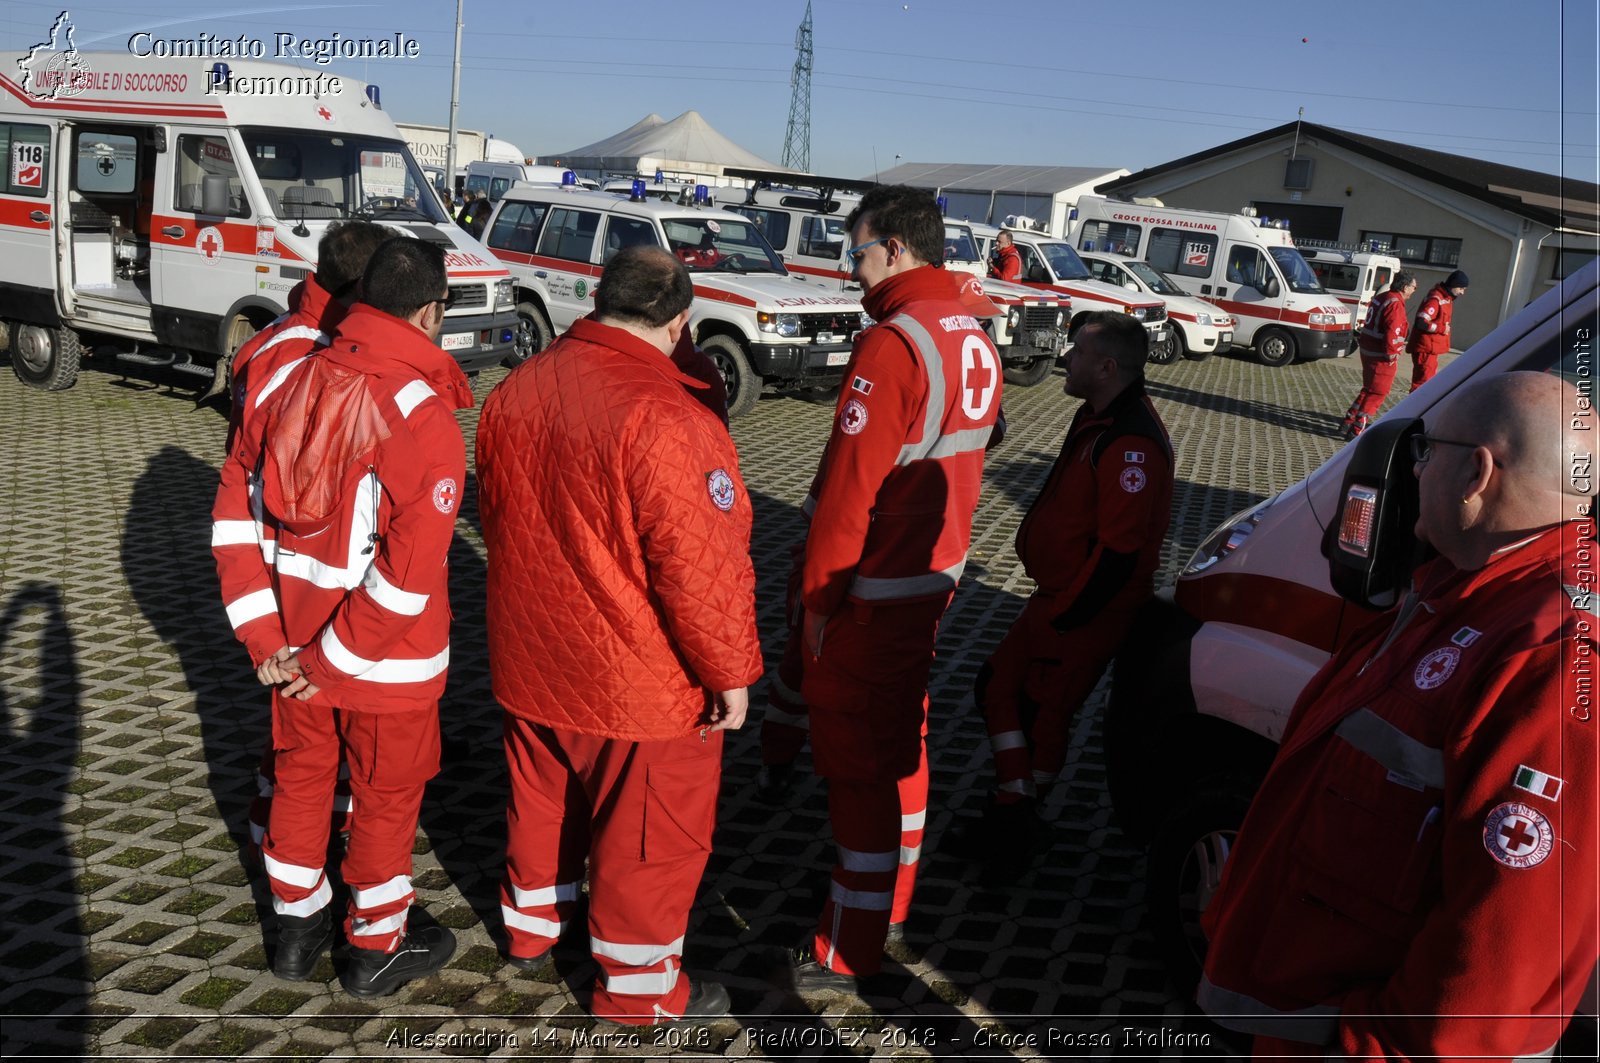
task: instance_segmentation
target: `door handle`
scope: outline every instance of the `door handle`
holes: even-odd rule
[[[48,224],[50,219],[49,214],[41,210],[32,210],[29,216],[32,222]]]
[[[177,239],[186,235],[186,229],[181,226],[175,225],[170,225],[165,227],[161,230],[164,235]]]
[[[535,276],[541,279],[547,278],[548,274],[545,270],[535,270]]]

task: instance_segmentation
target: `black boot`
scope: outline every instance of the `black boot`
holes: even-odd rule
[[[788,805],[795,770],[793,762],[783,762],[763,765],[757,775],[753,797],[759,802],[767,805],[784,806]]]
[[[389,995],[406,982],[435,973],[451,958],[456,948],[456,939],[450,930],[436,924],[412,926],[393,952],[351,947],[349,961],[341,975],[341,982],[346,991],[357,997],[368,998]]]
[[[313,915],[304,917],[278,916],[278,940],[272,966],[273,972],[278,978],[290,981],[304,981],[310,976],[320,957],[331,945],[334,933],[331,906],[325,906]]]

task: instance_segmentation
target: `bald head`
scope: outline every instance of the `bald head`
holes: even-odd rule
[[[1425,423],[1428,437],[1445,441],[1417,471],[1423,500],[1418,532],[1460,567],[1479,568],[1494,551],[1530,533],[1578,514],[1576,502],[1592,495],[1595,487],[1589,468],[1591,449],[1585,433],[1570,431],[1568,427],[1580,401],[1576,387],[1552,373],[1518,372],[1488,376],[1468,383]]]

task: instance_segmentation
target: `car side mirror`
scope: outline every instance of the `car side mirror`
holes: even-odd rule
[[[1261,281],[1259,289],[1264,297],[1269,299],[1277,297],[1280,291],[1279,284],[1275,276],[1268,276]]]
[[[1344,474],[1338,506],[1323,536],[1322,552],[1329,565],[1330,583],[1342,597],[1364,608],[1380,610],[1393,606],[1408,587],[1412,571],[1432,552],[1415,538],[1414,527],[1419,511],[1419,492],[1410,455],[1410,439],[1424,429],[1420,419],[1397,420],[1388,418],[1373,425],[1358,437]]]
[[[229,191],[229,180],[227,176],[219,174],[207,174],[202,177],[201,196],[201,213],[208,216],[225,217],[229,215],[231,199]]]
[[[1036,264],[1029,269],[1027,278],[1030,282],[1041,283],[1050,283],[1050,278],[1048,272],[1043,266]]]

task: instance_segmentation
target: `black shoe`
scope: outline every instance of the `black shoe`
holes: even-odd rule
[[[305,917],[278,916],[278,940],[272,966],[274,975],[281,979],[291,981],[304,981],[310,976],[321,956],[330,946],[335,933],[330,906],[325,906],[313,915]]]
[[[817,993],[856,994],[857,982],[855,976],[835,971],[823,965],[814,954],[812,945],[808,943],[789,952],[788,957],[792,987],[799,994]]]
[[[888,927],[885,940],[885,944],[904,944],[906,939],[904,922],[891,922]]]
[[[543,966],[551,951],[548,947],[536,955],[529,957],[516,956],[508,952],[502,954],[502,958],[510,965],[525,970],[536,970]]]
[[[422,927],[411,927],[394,952],[355,948],[351,948],[349,961],[341,975],[341,982],[345,990],[353,996],[369,998],[389,995],[406,982],[435,973],[444,966],[455,952],[457,941],[449,929],[433,924]]]
[[[731,999],[727,990],[722,984],[714,981],[696,981],[692,985],[682,1015],[675,1021],[683,1023],[707,1020],[727,1016],[731,1007]]]
[[[787,805],[795,773],[794,763],[785,763],[763,764],[756,778],[754,796],[757,801],[769,805]]]

